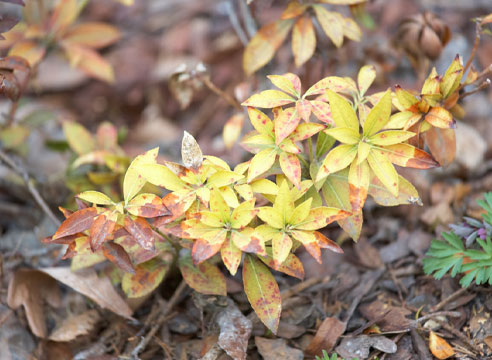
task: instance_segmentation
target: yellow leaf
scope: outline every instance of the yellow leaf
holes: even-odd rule
[[[369,137],[370,143],[380,146],[392,145],[396,144],[401,143],[415,136],[416,134],[412,132],[399,130],[386,130],[388,131],[383,131],[375,134]]]
[[[121,32],[114,26],[104,23],[92,22],[94,23],[85,23],[76,25],[70,28],[68,32],[64,34],[63,41],[77,45],[97,49],[105,47],[114,43],[121,38]]]
[[[142,164],[151,164],[156,162],[157,157],[159,149],[157,146],[156,148],[152,149],[141,155],[138,155],[132,162],[128,168],[125,175],[123,183],[123,190],[125,205],[127,205],[130,200],[140,191],[145,184],[146,180],[140,173],[139,169]]]
[[[207,181],[207,185],[215,187],[221,187],[232,184],[236,182],[244,177],[243,175],[240,175],[232,171],[227,171],[223,170],[225,171],[218,171],[213,174],[209,177]]]
[[[352,19],[347,17],[342,17],[343,24],[343,28],[344,36],[350,39],[350,40],[357,41],[357,42],[361,40],[362,34],[361,30],[357,23]]]
[[[314,10],[319,23],[327,36],[329,37],[336,47],[340,47],[343,43],[344,31],[344,24],[343,17],[339,13],[335,12],[331,12],[327,10],[322,6],[318,5],[313,5]]]
[[[359,122],[356,114],[354,110],[348,101],[333,91],[328,89],[326,93],[327,94],[330,106],[332,117],[337,127],[345,127],[350,128],[358,132],[359,130]]]
[[[300,97],[301,89],[301,84],[300,80],[298,76],[292,73],[286,73],[282,75],[268,75],[267,77],[275,86],[288,93],[298,98]]]
[[[112,200],[106,195],[100,192],[96,191],[86,191],[77,195],[77,198],[86,201],[90,203],[101,205],[109,205],[113,204]]]
[[[314,28],[310,17],[300,17],[297,21],[293,29],[292,40],[292,49],[294,56],[296,66],[300,67],[312,57],[314,53],[316,45],[316,40]]]
[[[199,220],[200,222],[208,227],[215,228],[222,228],[224,225],[224,221],[221,215],[215,212],[211,211],[201,211],[199,214]]]
[[[323,94],[328,89],[338,93],[339,92],[350,94],[357,92],[357,88],[354,81],[349,78],[344,78],[336,76],[330,76],[325,78],[324,78],[316,83],[307,90],[304,97],[311,95]],[[322,100],[318,98],[317,100]]]
[[[9,56],[18,56],[24,58],[28,62],[31,67],[35,67],[43,58],[46,52],[45,46],[40,45],[35,42],[31,41],[22,41],[17,43],[12,46],[8,53]]]
[[[252,182],[251,183],[251,188],[254,193],[267,194],[272,195],[276,195],[278,192],[278,187],[275,183],[270,180],[266,179],[259,179]]]
[[[259,210],[255,209],[254,210],[255,198],[241,203],[238,207],[234,209],[231,215],[230,221],[232,229],[241,229],[245,227],[255,218],[258,211]]]
[[[96,143],[93,137],[87,129],[78,123],[70,121],[65,121],[63,124],[63,130],[68,143],[71,149],[76,153],[80,155],[88,154],[96,149]]]
[[[315,180],[316,183],[320,181],[330,174],[337,172],[346,168],[354,159],[357,154],[358,147],[354,145],[339,145],[330,151],[325,158],[322,163]]]
[[[248,177],[247,182],[250,183],[254,179],[269,170],[273,165],[276,159],[277,153],[275,149],[264,149],[254,156],[251,160],[250,166],[248,172]]]
[[[154,185],[162,187],[167,189],[171,191],[177,191],[185,189],[188,187],[186,183],[177,176],[167,167],[163,165],[154,163],[143,163],[138,165],[137,171],[139,171],[148,182]]]
[[[455,353],[452,347],[442,338],[436,335],[432,330],[429,335],[429,348],[434,356],[441,360],[446,359],[454,355]]]
[[[248,114],[251,122],[256,131],[261,134],[270,136],[273,132],[274,125],[270,118],[261,111],[256,109],[253,107],[248,107]]]
[[[437,127],[443,129],[455,128],[456,125],[452,115],[450,112],[442,107],[436,106],[437,107],[432,107],[425,117],[425,120],[431,124],[432,126]]]
[[[317,230],[324,227],[334,221],[337,221],[346,217],[351,213],[337,208],[329,207],[318,207],[310,210],[308,217],[300,224],[296,224],[296,230]]]
[[[287,223],[287,220],[294,210],[294,201],[289,184],[285,179],[281,184],[277,195],[274,202],[273,207],[282,217],[283,224]]]
[[[284,262],[288,256],[292,247],[292,240],[289,235],[281,232],[277,232],[279,233],[275,234],[272,240],[272,256],[276,267],[280,266]]]
[[[108,62],[100,55],[92,49],[69,43],[61,43],[66,55],[71,65],[72,66],[80,69],[90,76],[110,83],[114,82],[114,74],[112,65]]]
[[[440,90],[442,95],[444,99],[448,98],[452,93],[456,91],[460,84],[463,74],[463,70],[464,70],[463,66],[462,61],[458,54],[456,57],[446,71],[446,72],[442,79],[440,86]]]
[[[401,106],[395,106],[401,110],[401,111],[410,109],[411,107],[415,105],[419,102],[417,98],[413,95],[407,91],[402,89],[399,85],[395,86],[396,99],[398,100],[398,104],[396,104]]]
[[[361,95],[364,95],[371,85],[376,77],[376,70],[374,66],[372,65],[365,65],[359,70],[358,77],[358,81],[357,79],[359,90]]]
[[[363,128],[363,135],[368,136],[373,135],[383,128],[388,122],[390,118],[391,112],[391,93],[389,89],[388,89],[383,96],[376,105],[372,108],[367,117],[364,123]]]
[[[360,142],[360,136],[359,132],[351,128],[345,127],[337,127],[333,128],[324,130],[324,132],[337,140],[342,143],[352,145],[356,144]]]
[[[51,25],[51,29],[55,32],[61,31],[66,28],[73,23],[76,19],[78,15],[78,7],[77,0],[59,0],[53,12],[52,16],[50,20]]]
[[[312,202],[312,198],[310,198],[305,201],[296,207],[292,213],[290,215],[287,220],[288,223],[294,225],[298,224],[305,220],[308,216],[310,211]]]
[[[282,152],[279,156],[279,160],[280,166],[282,171],[291,182],[298,188],[300,188],[301,178],[301,168],[300,161],[297,155],[285,152]]]
[[[295,99],[286,93],[282,91],[276,90],[266,90],[256,94],[255,94],[242,103],[243,106],[250,106],[262,108],[272,108],[281,106],[295,102]]]
[[[227,238],[221,248],[221,257],[225,266],[226,266],[233,277],[236,273],[241,261],[242,256],[242,252],[234,243],[230,238]]]
[[[258,213],[258,217],[271,227],[276,229],[280,229],[283,228],[284,224],[284,220],[281,212],[271,207],[260,207]]]
[[[211,211],[220,215],[224,223],[228,223],[230,219],[230,215],[231,215],[229,206],[227,204],[221,194],[217,189],[212,189],[210,193],[210,200],[209,204],[210,208]]]
[[[398,174],[392,164],[385,155],[382,154],[378,151],[373,150],[369,154],[367,159],[369,164],[371,168],[374,173],[383,184],[390,192],[393,196],[398,197],[398,185],[399,181]]]
[[[352,212],[357,212],[362,209],[368,194],[368,190],[370,179],[370,170],[367,161],[357,162],[359,161],[353,161],[350,167],[348,178],[349,186],[349,197],[352,208]]]
[[[307,5],[299,3],[297,0],[296,0],[289,2],[289,3],[286,9],[282,12],[281,19],[289,19],[297,17],[301,15],[305,12],[308,7]]]
[[[409,111],[403,111],[395,114],[391,116],[389,122],[385,125],[384,129],[407,129],[416,123],[421,119],[422,115],[420,112],[416,113]]]
[[[288,20],[279,20],[262,27],[249,42],[245,50],[243,57],[243,68],[247,75],[250,75],[269,62],[273,57],[277,49],[281,46],[289,32],[294,22],[293,18]]]
[[[228,120],[224,126],[223,131],[223,135],[222,133],[224,143],[227,149],[231,149],[240,136],[243,125],[244,119],[244,113],[234,115]]]
[[[370,144],[361,141],[358,145],[357,161],[359,164],[367,159],[367,157],[372,148]]]

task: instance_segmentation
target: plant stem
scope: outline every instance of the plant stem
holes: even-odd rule
[[[198,75],[198,77],[207,87],[208,88],[217,95],[225,100],[238,111],[242,111],[243,109],[240,103],[233,97],[232,96],[216,86],[210,79],[209,76],[206,76]]]
[[[312,163],[314,160],[313,151],[313,147],[312,138],[310,138],[312,137],[308,138],[309,156],[310,163]]]

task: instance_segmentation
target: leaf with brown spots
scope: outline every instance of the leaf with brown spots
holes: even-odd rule
[[[207,262],[203,262],[195,267],[192,262],[191,255],[180,256],[179,263],[179,267],[184,280],[193,289],[203,294],[212,295],[219,295],[226,296],[226,284],[224,275],[221,272],[218,267]]]
[[[304,269],[302,263],[296,255],[290,253],[286,259],[281,265],[276,268],[274,262],[273,258],[269,255],[270,256],[258,256],[260,259],[262,261],[271,268],[288,275],[303,280],[304,278]],[[266,251],[270,250],[271,255],[271,248]]]
[[[281,311],[281,297],[278,285],[273,276],[266,266],[254,256],[250,255],[245,256],[243,268],[243,278],[244,290],[253,309],[263,323],[275,334],[277,332]]]
[[[99,250],[103,243],[108,240],[112,238],[112,234],[116,224],[117,218],[117,212],[106,211],[99,215],[92,224],[89,230],[91,245],[91,250],[95,251]]]
[[[129,201],[134,198],[146,183],[146,179],[139,170],[139,167],[144,164],[152,164],[156,163],[159,148],[154,148],[141,155],[137,156],[132,162],[126,171],[123,183],[123,191],[125,203],[127,205]]]
[[[432,107],[425,117],[425,120],[429,123],[434,127],[442,128],[443,129],[447,129],[451,128],[452,129],[456,127],[456,123],[453,118],[452,114],[447,110],[441,107],[436,106]]]
[[[139,217],[133,220],[128,216],[126,216],[124,221],[124,225],[125,229],[129,232],[141,247],[148,250],[154,250],[154,237],[152,229],[148,223],[145,219]]]
[[[53,236],[53,240],[82,232],[89,229],[93,223],[94,219],[97,215],[97,209],[94,207],[84,209],[80,210],[70,215],[60,226],[56,232]]]
[[[299,159],[297,155],[285,152],[282,152],[279,157],[279,161],[282,171],[289,180],[300,190],[301,174],[301,167]]]
[[[225,241],[220,250],[222,260],[224,264],[232,275],[235,275],[240,264],[242,257],[242,252],[229,237]]]
[[[135,270],[132,264],[129,256],[122,246],[116,243],[112,242],[106,242],[102,248],[103,253],[106,258],[117,266],[123,271],[128,273],[135,274]]]
[[[399,166],[420,169],[426,169],[438,167],[440,166],[438,162],[434,159],[428,153],[413,146],[408,144],[396,144],[394,145],[386,146],[382,148],[375,149],[373,152],[379,151],[380,153],[385,155],[391,163]]]
[[[144,193],[146,194],[140,194],[135,197],[130,201],[126,207],[126,209],[131,215],[147,218],[153,218],[161,216],[170,215],[170,211],[166,207],[160,197],[154,194]]]
[[[128,272],[123,275],[122,284],[122,289],[129,298],[135,298],[144,296],[150,293],[160,285],[169,269],[169,264],[158,258],[155,258],[144,263],[137,265],[133,274]]]
[[[279,144],[293,132],[297,127],[300,121],[300,117],[297,111],[297,107],[290,107],[283,110],[280,110],[274,121],[275,125],[275,136],[277,145]]]

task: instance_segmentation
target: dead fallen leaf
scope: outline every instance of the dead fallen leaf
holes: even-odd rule
[[[412,313],[409,310],[399,307],[389,305],[379,300],[377,300],[369,304],[360,305],[359,310],[366,319],[371,322],[376,321],[377,324],[383,332],[390,331],[399,331],[407,329],[410,324],[410,320],[406,317]]]
[[[9,284],[7,300],[9,307],[15,309],[22,305],[24,307],[29,326],[34,335],[43,338],[47,337],[47,330],[45,318],[44,301],[54,307],[60,307],[60,294],[58,285],[52,278],[36,270],[28,269],[19,269],[13,276]]]
[[[248,342],[252,329],[252,322],[242,314],[234,303],[230,301],[228,306],[217,315],[217,322],[220,328],[220,333],[218,341],[219,346],[231,357],[238,360],[246,359]]]
[[[313,356],[317,355],[321,356],[322,350],[331,351],[331,350],[337,342],[340,336],[344,333],[346,328],[346,324],[338,319],[334,317],[327,317],[321,324],[317,331],[315,336],[308,346],[305,351],[308,354]]]
[[[429,337],[429,348],[434,356],[441,360],[446,359],[454,355],[455,353],[453,349],[444,339],[440,337],[431,330]]]
[[[378,250],[371,244],[369,242],[366,237],[362,237],[355,245],[354,243],[354,248],[360,261],[363,265],[373,269],[384,267],[383,261],[382,261]]]
[[[103,308],[108,309],[117,314],[128,319],[132,319],[132,311],[128,305],[120,295],[116,291],[107,277],[98,277],[97,273],[92,269],[84,269],[76,272],[72,272],[69,267],[53,267],[49,268],[41,268],[39,270],[88,297],[94,301]]]
[[[286,341],[283,339],[269,339],[256,336],[255,339],[255,343],[257,347],[259,352],[264,360],[276,360],[280,359],[285,360],[300,360],[304,359],[303,351],[288,346]]]
[[[354,338],[348,337],[344,338],[341,343],[336,349],[336,352],[344,358],[350,358],[367,359],[369,355],[371,347],[386,353],[394,354],[397,350],[397,345],[391,340],[383,336],[373,336],[361,335]]]
[[[100,315],[97,311],[93,309],[82,313],[78,315],[71,316],[64,320],[59,327],[56,328],[49,337],[50,340],[60,342],[67,342],[72,340],[81,335],[85,335],[89,333],[94,327],[100,319]]]

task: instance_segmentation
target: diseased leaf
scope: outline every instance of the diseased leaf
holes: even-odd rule
[[[145,193],[144,194],[140,194],[133,198],[127,205],[126,209],[131,215],[147,218],[153,218],[161,216],[170,215],[170,212],[163,203],[162,199],[158,195]]]
[[[282,152],[279,157],[279,161],[282,171],[286,176],[296,187],[300,189],[301,175],[301,168],[299,159],[297,155],[284,152]]]
[[[84,236],[82,237],[78,237],[69,247],[73,247],[73,257],[69,256],[71,259],[71,263],[70,270],[75,271],[95,265],[105,261],[105,257],[102,252],[92,252],[90,244],[90,240],[88,236]]]
[[[273,259],[270,255],[268,256],[258,256],[258,258],[270,267],[275,269],[278,271],[299,279],[302,280],[304,279],[304,269],[301,261],[294,254],[290,253],[287,257],[285,261],[277,267],[275,268],[275,264]]]
[[[17,56],[22,58],[26,60],[29,64],[31,68],[35,67],[44,57],[46,53],[46,49],[44,46],[37,43],[33,41],[25,40],[26,41],[21,41],[14,44],[10,49],[7,56]]]
[[[154,243],[155,241],[152,229],[146,220],[142,218],[138,217],[133,221],[129,216],[126,216],[124,222],[124,226],[128,233],[133,236],[133,237],[141,247],[147,250],[154,250]]]
[[[294,22],[293,18],[285,20],[279,20],[264,26],[258,31],[248,44],[243,55],[243,68],[247,75],[251,75],[260,68],[267,64],[273,57],[277,49],[281,46],[288,34]]]
[[[311,18],[305,16],[299,18],[294,26],[293,30],[292,39],[292,50],[294,55],[296,67],[300,67],[312,57],[314,53],[316,45],[316,40],[315,33]]]
[[[220,251],[222,260],[224,264],[232,275],[235,275],[240,264],[242,257],[242,251],[235,245],[233,241],[228,237],[222,246]]]
[[[272,257],[274,261],[275,267],[276,268],[285,261],[292,247],[292,239],[286,233],[279,232],[272,238]]]
[[[357,154],[357,146],[353,145],[339,145],[330,151],[323,161],[319,170],[315,181],[318,182],[320,181],[330,174],[337,172],[344,169],[349,166],[352,161],[353,161]]]
[[[192,263],[191,256],[182,256],[179,260],[179,267],[184,280],[193,289],[203,294],[212,295],[219,295],[226,296],[226,284],[224,276],[216,266],[206,262],[201,263],[195,267]]]
[[[171,191],[177,191],[185,189],[188,185],[182,180],[172,171],[166,166],[161,164],[151,163],[140,163],[135,166],[135,170],[141,174],[148,182],[154,185],[162,187]]]
[[[277,332],[281,311],[281,300],[280,291],[277,283],[267,267],[254,256],[250,255],[245,256],[243,268],[243,278],[244,290],[252,307],[262,322],[275,334]]]
[[[112,242],[105,242],[102,248],[103,253],[106,258],[117,266],[122,270],[127,273],[135,274],[135,270],[132,264],[129,256],[122,246],[116,243]]]
[[[253,179],[263,174],[271,168],[275,162],[277,154],[276,150],[267,148],[261,151],[257,154],[251,159],[250,166],[248,170],[248,178],[247,180],[249,184]]]
[[[283,12],[282,11],[281,19],[288,19],[295,18],[301,15],[305,12],[308,7],[307,5],[299,3],[298,1],[290,1],[289,3]]]
[[[301,92],[301,82],[298,76],[292,73],[286,73],[282,75],[268,75],[267,78],[277,87],[291,95],[299,99]]]
[[[94,206],[86,209],[79,210],[69,216],[60,226],[56,232],[53,236],[53,240],[67,236],[76,234],[84,231],[89,229],[93,223],[94,219],[97,214],[97,210]]]
[[[415,136],[415,133],[407,131],[393,130],[389,130],[387,131],[383,131],[375,134],[370,137],[369,140],[372,144],[380,146],[385,146],[397,144],[401,143]]]
[[[146,179],[141,173],[139,169],[141,165],[146,164],[152,164],[156,163],[156,159],[158,154],[158,148],[154,148],[141,155],[137,156],[132,162],[128,168],[125,175],[123,183],[123,191],[125,203],[126,204],[135,197],[145,184]]]
[[[377,176],[373,176],[369,185],[369,195],[373,197],[374,201],[380,205],[385,206],[395,206],[405,204],[422,204],[418,193],[414,186],[406,179],[399,175],[399,181],[398,196],[394,197],[388,190],[380,181]]]
[[[435,106],[437,107],[432,107],[425,117],[425,120],[431,124],[432,126],[444,129],[455,128],[456,124],[451,113],[447,110],[441,107]]]
[[[91,244],[91,250],[95,251],[99,250],[104,242],[112,238],[112,234],[116,224],[117,218],[117,212],[106,211],[96,217],[90,228],[89,232]]]
[[[50,22],[51,28],[56,32],[60,31],[65,29],[75,21],[78,15],[78,6],[76,0],[60,0],[54,9]]]
[[[370,170],[367,161],[363,161],[359,163],[356,158],[352,163],[349,170],[348,180],[349,184],[349,197],[352,208],[352,212],[357,212],[362,209],[363,206],[367,197],[370,179]]]
[[[308,89],[305,94],[304,97],[312,95],[322,94],[326,93],[328,89],[338,93],[344,93],[351,94],[357,92],[356,84],[349,78],[344,78],[336,76],[330,76],[320,80]]]
[[[324,132],[330,136],[342,143],[352,145],[359,143],[360,139],[360,135],[358,131],[354,129],[347,127],[340,127],[338,126],[334,128],[326,129]]]
[[[158,287],[169,269],[169,264],[158,258],[155,258],[144,263],[142,263],[135,267],[134,273],[124,273],[122,280],[122,289],[129,298],[136,298],[144,296],[150,293]]]
[[[389,89],[388,89],[383,96],[376,105],[372,108],[363,124],[363,134],[366,136],[370,136],[375,134],[385,126],[388,122],[390,118],[391,112],[391,93]]]
[[[331,115],[331,111],[329,105],[326,103],[322,101],[315,100],[311,100],[310,103],[311,105],[311,109],[313,113],[316,117],[317,119],[327,124],[334,126],[335,124]]]
[[[454,129],[442,129],[437,127],[433,127],[424,133],[425,140],[433,156],[434,156],[441,166],[446,166],[450,164],[454,159],[456,155],[456,134]]]
[[[297,127],[300,121],[300,117],[296,107],[290,107],[283,110],[280,110],[278,116],[277,115],[274,122],[275,126],[275,130],[276,144],[278,145],[294,131]]]
[[[330,106],[332,118],[335,123],[337,127],[344,127],[352,129],[358,132],[359,130],[359,121],[355,112],[349,102],[338,94],[331,90],[327,90],[326,94],[327,94]]]
[[[441,81],[440,88],[441,93],[444,99],[448,98],[458,88],[462,78],[464,68],[461,59],[459,55],[457,55],[447,70]]]
[[[375,149],[372,151],[374,152],[378,151],[382,154],[386,155],[390,162],[396,165],[404,167],[408,167],[420,169],[426,169],[438,167],[439,163],[432,158],[429,154],[422,150],[418,149],[413,146],[406,144],[397,144]]]
[[[300,224],[296,224],[296,229],[303,230],[317,230],[322,228],[334,221],[337,221],[346,217],[351,214],[348,212],[337,208],[327,207],[318,207],[310,210],[309,216]]]

